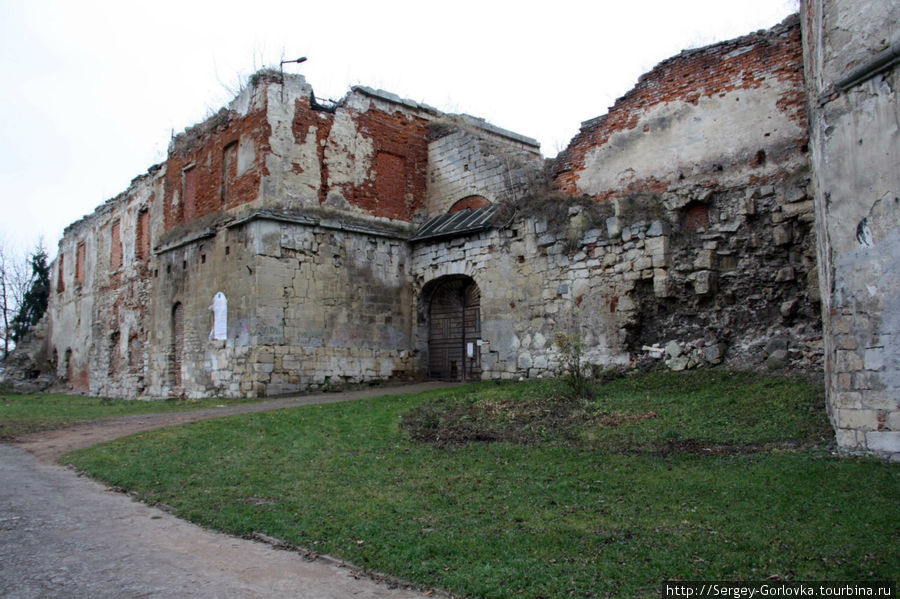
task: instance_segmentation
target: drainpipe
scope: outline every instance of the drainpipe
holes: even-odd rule
[[[898,62],[900,62],[900,40],[894,42],[887,48],[851,70],[841,78],[835,81],[835,87],[838,91],[843,92],[863,82],[892,67]]]

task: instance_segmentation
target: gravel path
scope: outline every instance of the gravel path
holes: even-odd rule
[[[102,485],[54,463],[65,452],[126,435],[185,422],[228,415],[438,388],[440,384],[430,383],[343,393],[315,395],[191,412],[123,417],[30,436],[15,446],[0,444],[0,598],[93,597],[199,597],[394,598],[398,599],[431,596],[376,581],[330,559],[308,560],[293,552],[276,549],[266,544],[208,531],[118,493],[106,491]]]

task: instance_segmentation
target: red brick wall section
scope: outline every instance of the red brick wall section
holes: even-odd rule
[[[112,225],[110,235],[110,270],[116,270],[121,268],[123,264],[123,250],[121,238],[121,220],[116,220]]]
[[[641,116],[649,107],[662,103],[680,101],[695,104],[703,96],[711,97],[738,89],[749,89],[763,86],[769,78],[792,82],[794,91],[781,97],[776,106],[806,128],[802,49],[799,22],[795,18],[767,31],[759,32],[696,50],[685,51],[660,63],[651,71],[641,76],[636,86],[617,101],[607,114],[584,123],[565,151],[558,156],[553,171],[554,186],[562,192],[578,194],[577,183],[579,174],[584,168],[586,155],[591,149],[605,144],[614,132],[635,129]],[[664,192],[666,185],[659,181],[642,181],[640,189],[621,190],[628,192]],[[805,138],[797,141],[798,148],[808,143]]]
[[[398,111],[391,113],[376,109],[372,109],[355,117],[358,132],[373,140],[376,156],[372,179],[360,185],[346,184],[341,186],[345,197],[351,204],[364,209],[375,216],[410,221],[416,212],[424,208],[426,188],[428,132],[425,120]]]
[[[144,260],[149,259],[151,242],[150,241],[149,210],[141,210],[138,215],[136,227],[135,254],[136,260]]]
[[[64,254],[60,253],[58,257],[58,268],[56,290],[59,294],[65,290],[64,269]]]
[[[75,277],[76,283],[82,284],[85,280],[86,258],[86,246],[84,241],[78,243],[76,251],[76,273]]]
[[[223,109],[220,113],[177,137],[166,164],[164,213],[166,230],[183,223],[244,204],[257,198],[261,177],[266,174],[262,157],[268,152],[270,132],[265,107],[241,116]],[[236,154],[241,139],[252,140],[256,159],[252,167],[239,177],[236,173]],[[173,197],[176,192],[182,198],[173,206]]]

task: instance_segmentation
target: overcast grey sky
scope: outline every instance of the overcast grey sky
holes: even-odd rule
[[[308,57],[308,62],[285,70],[304,74],[319,98],[340,98],[355,84],[380,88],[449,112],[465,112],[541,141],[544,156],[554,157],[577,131],[581,121],[601,115],[652,66],[686,48],[701,46],[772,26],[797,9],[797,0],[672,0],[512,2],[462,0],[446,3],[422,1],[258,1],[177,2],[0,0],[0,165],[0,240],[22,251],[42,237],[52,257],[64,227],[124,190],[133,178],[164,159],[171,134],[198,122],[227,102],[238,81],[260,67],[276,64],[282,58]]]

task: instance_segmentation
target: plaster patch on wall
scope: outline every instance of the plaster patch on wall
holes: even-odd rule
[[[296,103],[293,97],[282,103],[276,90],[277,86],[269,87],[269,108],[267,114],[268,122],[271,128],[270,151],[266,156],[266,165],[269,175],[265,184],[268,194],[287,204],[299,201],[302,205],[317,203],[320,180],[320,168],[316,144],[316,128],[311,124],[303,141],[295,139],[292,128]]]
[[[692,172],[700,165],[707,165],[712,158],[726,165],[744,161],[749,165],[754,155],[741,155],[748,148],[753,152],[787,140],[801,138],[806,134],[798,123],[776,106],[777,101],[788,89],[788,83],[756,89],[740,89],[710,97],[700,97],[695,104],[677,101],[655,105],[644,113],[634,128],[613,133],[606,144],[590,149],[585,158],[585,167],[578,180],[578,191],[594,195],[620,187],[632,179],[652,179],[667,180],[677,176],[680,171]],[[771,164],[763,168],[775,170],[781,165]],[[733,173],[724,172],[723,179]]]
[[[368,179],[375,151],[373,141],[357,130],[357,126],[350,113],[341,111],[336,114],[329,138],[325,150],[325,159],[328,169],[328,185],[338,185],[350,183],[357,186],[361,185]]]

